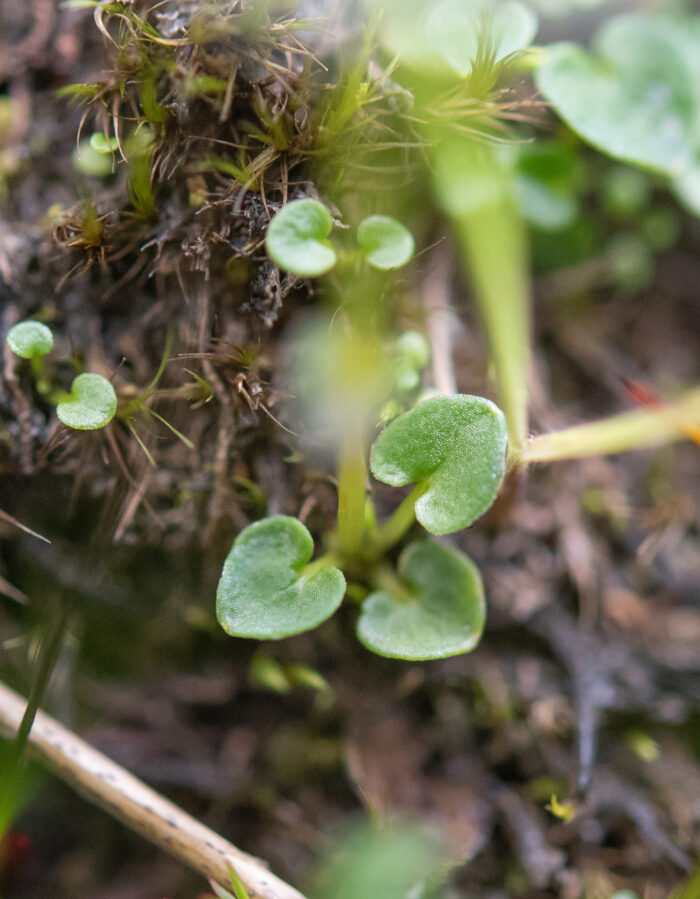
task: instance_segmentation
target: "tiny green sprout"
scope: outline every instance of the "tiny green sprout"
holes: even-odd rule
[[[117,409],[117,398],[112,384],[104,377],[95,373],[84,373],[77,376],[72,383],[70,395],[57,404],[57,415],[61,422],[71,428],[79,430],[93,430],[105,427],[113,418]]]
[[[318,562],[308,565],[313,553],[313,539],[303,524],[296,519],[285,516],[273,516],[250,525],[240,533],[226,559],[217,591],[217,617],[224,630],[232,636],[266,639],[279,639],[315,628],[334,613],[342,601],[346,586],[343,574],[335,567]]]
[[[415,514],[418,521],[431,533],[439,535],[450,533],[469,526],[493,504],[504,476],[507,435],[504,414],[489,400],[471,395],[436,396],[426,400],[393,421],[378,437],[371,449],[370,465],[376,479],[393,486],[416,484]]]
[[[116,136],[108,137],[103,132],[94,132],[89,139],[90,148],[101,154],[109,155],[113,153],[118,149],[119,143]]]
[[[485,619],[485,607],[483,587],[479,572],[472,562],[460,551],[429,541],[418,541],[411,544],[402,552],[398,566],[399,582],[390,574],[380,572],[378,579],[380,590],[369,595],[363,602],[356,635],[366,648],[382,656],[412,660],[424,660],[444,658],[468,652],[476,646],[482,633]]]
[[[374,268],[387,271],[399,268],[408,263],[414,254],[415,244],[411,232],[402,224],[392,217],[384,215],[373,215],[363,220],[357,228],[357,240],[364,253],[367,262]]]
[[[15,324],[7,334],[6,341],[13,353],[22,358],[29,360],[47,355],[53,347],[54,340],[52,332],[49,327],[38,321],[28,320]]]
[[[336,264],[337,258],[336,252],[327,239],[332,229],[333,224],[330,212],[319,202],[312,199],[303,199],[293,201],[284,206],[272,219],[268,227],[266,238],[266,248],[269,256],[281,269],[302,277],[317,277],[327,272]]]

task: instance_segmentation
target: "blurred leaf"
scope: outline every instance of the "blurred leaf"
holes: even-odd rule
[[[281,269],[303,277],[313,277],[321,275],[330,270],[336,264],[336,252],[327,240],[333,224],[329,211],[321,203],[312,199],[294,200],[287,204],[273,217],[267,230],[266,245],[268,255]]]
[[[381,270],[392,270],[402,267],[412,258],[415,247],[413,236],[405,226],[392,217],[383,215],[373,215],[363,220],[357,228],[357,240],[364,252],[367,262],[374,267]]]
[[[433,876],[439,862],[437,842],[418,827],[402,824],[387,830],[378,830],[365,826],[352,828],[341,840],[339,847],[325,863],[317,877],[318,887],[310,893],[316,899],[405,899],[422,896],[422,885]]]
[[[662,19],[643,15],[624,15],[605,23],[596,36],[594,43],[595,57],[576,45],[564,42],[548,48],[536,73],[536,82],[540,91],[572,129],[597,148],[614,157],[669,175],[678,174],[690,165],[694,141],[697,134],[697,100],[692,73],[680,48],[674,31],[666,27]]]

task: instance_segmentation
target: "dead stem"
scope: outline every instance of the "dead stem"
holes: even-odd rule
[[[245,886],[251,899],[304,899],[303,895],[268,871],[263,862],[243,852],[176,806],[44,713],[38,711],[29,738],[28,748],[31,754],[83,796],[138,833],[204,876],[230,889],[230,869],[234,870]],[[0,682],[0,731],[10,738],[16,734],[25,711],[25,701]]]

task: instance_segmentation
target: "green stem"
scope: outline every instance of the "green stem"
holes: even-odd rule
[[[385,565],[376,570],[372,578],[372,584],[375,589],[387,593],[398,602],[409,603],[415,601],[415,598],[399,579],[393,570]]]
[[[339,561],[335,555],[330,553],[325,553],[309,563],[302,571],[302,576],[307,579],[308,579],[324,568],[329,567],[339,567]]]
[[[44,396],[48,395],[51,390],[51,385],[46,373],[46,368],[44,362],[43,355],[35,354],[30,357],[30,363],[37,391]]]
[[[4,835],[15,813],[19,786],[19,778],[23,760],[24,751],[38,710],[43,698],[58,657],[62,643],[68,616],[66,608],[62,606],[41,646],[37,673],[31,689],[26,708],[16,735],[4,759],[3,772],[3,788],[0,794],[0,838]]]
[[[338,480],[339,485],[338,508],[338,538],[337,547],[340,555],[351,558],[358,555],[362,545],[365,527],[366,471],[362,439],[353,434],[345,434],[340,450]]]
[[[376,537],[373,542],[374,546],[378,551],[383,552],[389,549],[401,540],[416,520],[415,515],[415,505],[417,501],[427,490],[427,485],[422,484],[416,486],[411,492],[401,503],[387,521],[377,529]]]

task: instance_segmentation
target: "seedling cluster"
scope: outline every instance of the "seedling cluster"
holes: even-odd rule
[[[44,357],[52,351],[54,341],[51,329],[40,322],[29,320],[15,324],[7,334],[6,341],[10,349],[19,357],[30,361],[38,390],[56,405],[56,412],[60,421],[68,427],[78,430],[93,430],[104,428],[115,416],[117,409],[117,397],[111,382],[99,374],[86,372],[79,374],[73,381],[69,392],[53,391],[44,366]]]
[[[329,239],[333,226],[333,219],[324,205],[314,199],[300,199],[288,203],[274,216],[267,230],[266,247],[268,255],[280,268],[302,277],[317,277],[331,270],[342,256]],[[409,262],[414,252],[414,239],[408,229],[394,218],[384,215],[375,215],[365,218],[359,225],[356,233],[360,256],[373,268],[383,271],[389,271],[400,268]]]
[[[376,480],[396,488],[414,485],[389,519],[378,525],[373,501],[366,496],[366,449],[355,441],[341,438],[338,445],[339,503],[337,531],[327,536],[323,555],[313,560],[314,542],[305,525],[295,518],[279,515],[256,522],[240,532],[226,560],[217,593],[217,617],[229,635],[277,640],[312,629],[333,615],[347,593],[362,600],[356,634],[365,647],[381,655],[407,659],[435,659],[466,652],[475,646],[483,629],[485,614],[482,581],[473,563],[459,550],[428,540],[413,541],[402,550],[395,571],[387,557],[417,520],[432,535],[447,535],[467,527],[493,504],[504,475],[507,437],[504,415],[493,403],[479,396],[431,396],[394,418],[374,442],[369,453],[369,467]],[[333,224],[329,211],[316,200],[291,201],[271,220],[266,237],[267,252],[278,265],[308,278],[329,271],[343,256],[327,241]],[[389,216],[376,215],[363,219],[356,232],[360,250],[349,261],[389,272],[406,264],[414,253],[414,238],[402,224]],[[420,368],[428,362],[425,341],[421,334],[407,332],[397,341],[396,358],[400,370],[396,380],[399,391],[417,388]]]

